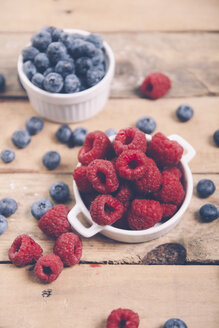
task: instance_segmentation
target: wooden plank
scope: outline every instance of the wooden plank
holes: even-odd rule
[[[33,31],[46,24],[61,27],[71,28],[75,27],[93,31],[155,31],[159,30],[166,31],[192,31],[190,30],[212,31],[219,30],[218,13],[219,9],[218,0],[206,0],[193,1],[185,0],[178,2],[171,0],[150,0],[146,1],[136,0],[133,4],[133,0],[118,0],[115,5],[106,0],[96,1],[88,0],[84,2],[79,0],[72,1],[68,0],[59,1],[53,0],[41,2],[23,0],[19,1],[8,0],[3,2],[0,15],[0,31]]]
[[[103,33],[103,36],[112,47],[115,54],[116,62],[116,72],[112,87],[111,97],[118,98],[128,98],[139,97],[138,88],[145,76],[152,72],[157,71],[163,72],[169,76],[172,82],[172,87],[169,93],[164,97],[169,98],[214,95],[219,95],[219,38],[217,33],[112,33]],[[31,37],[31,33],[4,33],[0,35],[0,44],[1,52],[0,63],[1,71],[5,76],[7,80],[7,87],[5,92],[0,95],[2,98],[15,97],[26,97],[25,93],[19,85],[17,77],[17,58],[20,52],[29,41]]]
[[[158,239],[152,241],[139,244],[125,244],[111,240],[99,234],[89,239],[83,238],[83,255],[81,260],[84,262],[89,262],[126,263],[150,263],[147,259],[147,254],[152,250],[160,245],[168,243],[174,243],[182,245],[185,249],[187,253],[186,257],[174,261],[170,259],[170,263],[174,263],[178,264],[183,262],[211,263],[219,260],[219,238],[218,233],[219,219],[209,224],[201,222],[198,213],[201,206],[206,203],[212,203],[219,207],[219,175],[202,175],[194,174],[194,189],[200,179],[206,177],[215,182],[216,190],[214,194],[207,199],[199,199],[195,191],[190,205],[179,224],[174,229],[164,236]],[[74,198],[72,190],[72,176],[69,174],[30,174],[0,174],[1,183],[0,200],[4,197],[13,197],[18,203],[18,209],[16,213],[8,219],[9,226],[8,231],[1,235],[0,252],[0,261],[8,261],[8,250],[12,242],[19,234],[26,233],[28,234],[41,245],[45,253],[52,251],[54,240],[46,236],[38,227],[38,223],[32,216],[30,211],[32,203],[37,199],[42,198],[49,198],[49,188],[52,183],[58,181],[62,181],[68,184],[71,192],[71,199],[67,204],[71,209],[74,203]],[[166,263],[165,261],[167,254],[164,249],[161,257],[162,263]],[[173,250],[177,255],[180,251],[176,244]]]
[[[172,317],[178,317],[185,321],[188,327],[199,328],[215,328],[219,326],[218,308],[219,304],[218,297],[218,267],[213,266],[175,267],[165,266],[161,267],[141,266],[116,266],[102,265],[98,267],[92,267],[88,265],[78,265],[72,268],[64,269],[59,278],[50,285],[43,285],[36,280],[34,273],[26,268],[17,268],[11,265],[1,265],[0,275],[1,299],[0,326],[14,328],[19,326],[36,328],[43,327],[60,327],[60,322],[63,328],[73,326],[77,328],[105,328],[107,317],[112,310],[120,307],[129,308],[137,312],[140,318],[140,327],[162,327],[166,320]]]
[[[197,153],[195,158],[191,161],[190,166],[193,173],[218,173],[219,152],[212,140],[212,135],[218,128],[219,118],[218,120],[219,102],[219,97],[212,97],[210,98],[187,98],[185,102],[180,99],[161,99],[157,101],[152,101],[144,99],[114,100],[109,100],[103,111],[93,118],[84,122],[76,124],[71,124],[72,130],[79,126],[84,126],[90,131],[98,129],[104,131],[112,126],[117,130],[130,126],[135,126],[136,122],[140,117],[150,115],[157,121],[157,127],[156,131],[162,131],[165,135],[178,134],[185,138],[195,148]],[[42,165],[42,158],[45,153],[50,150],[55,150],[59,152],[62,158],[60,166],[56,170],[57,173],[71,173],[77,164],[77,155],[79,148],[70,149],[65,145],[58,143],[55,137],[55,133],[60,125],[45,121],[45,128],[39,135],[33,136],[30,144],[24,149],[15,149],[12,143],[11,137],[14,131],[20,128],[24,128],[26,119],[35,114],[31,106],[28,102],[22,101],[17,102],[11,101],[3,101],[0,103],[1,125],[1,132],[0,149],[11,148],[15,150],[16,154],[16,159],[11,163],[7,165],[1,161],[0,164],[0,172],[6,173],[19,172],[40,172],[51,173]],[[194,107],[195,113],[193,118],[188,123],[182,123],[177,120],[175,112],[177,107],[183,103],[189,103]],[[10,124],[6,124],[2,122],[10,122]]]

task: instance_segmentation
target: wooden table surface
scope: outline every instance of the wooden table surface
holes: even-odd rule
[[[219,269],[219,221],[202,223],[198,214],[199,208],[206,202],[219,206],[219,150],[212,141],[212,135],[219,127],[219,0],[180,0],[148,0],[86,1],[72,0],[19,1],[8,0],[1,3],[0,18],[0,72],[5,75],[7,82],[6,91],[0,95],[1,132],[0,149],[11,148],[16,151],[16,159],[10,164],[0,163],[0,199],[7,196],[15,199],[18,203],[18,211],[8,219],[9,228],[0,238],[0,328],[37,328],[46,327],[105,328],[106,319],[111,310],[119,307],[132,309],[140,314],[140,328],[161,328],[166,320],[172,317],[178,317],[184,320],[190,328],[219,328]],[[190,142],[197,152],[190,165],[194,180],[194,191],[191,203],[182,220],[171,232],[156,240],[139,244],[123,244],[98,235],[90,239],[83,238],[83,254],[80,264],[70,268],[65,268],[59,278],[49,285],[42,284],[34,276],[31,266],[18,268],[10,263],[7,255],[9,247],[17,235],[24,233],[31,235],[44,248],[44,254],[51,252],[54,242],[41,232],[30,212],[31,204],[37,199],[43,197],[49,198],[49,186],[56,181],[67,182],[71,191],[71,200],[66,204],[71,208],[75,202],[72,192],[72,173],[76,165],[78,148],[70,149],[55,140],[55,132],[60,125],[46,121],[44,130],[38,135],[33,137],[29,146],[22,150],[16,150],[11,141],[12,133],[19,128],[24,128],[26,119],[36,114],[17,80],[16,62],[19,53],[29,40],[32,34],[45,25],[52,25],[62,28],[78,28],[100,33],[113,49],[116,59],[116,72],[112,87],[111,96],[103,111],[95,117],[82,123],[70,125],[72,129],[82,125],[91,131],[95,129],[105,130],[111,127],[117,130],[130,126],[135,126],[137,119],[143,116],[151,116],[157,121],[157,130],[167,135],[177,133]],[[164,98],[154,101],[144,99],[139,95],[138,88],[145,75],[159,70],[171,78],[172,88]],[[195,188],[198,181],[204,177],[215,181],[216,192],[206,200],[198,197]],[[62,156],[61,164],[55,171],[47,171],[42,164],[42,157],[47,150],[57,150]],[[180,123],[176,118],[176,108],[185,102],[194,107],[195,115],[188,123]]]

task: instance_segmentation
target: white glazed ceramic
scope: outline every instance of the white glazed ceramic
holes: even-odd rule
[[[70,123],[82,121],[94,116],[102,110],[109,96],[111,82],[114,74],[115,64],[114,55],[109,45],[104,40],[103,45],[105,50],[106,58],[106,74],[100,82],[94,86],[81,92],[70,94],[55,94],[42,90],[31,83],[23,71],[23,64],[22,55],[19,56],[17,65],[19,78],[26,91],[31,104],[37,113],[49,120],[62,123]],[[90,33],[86,31],[70,29],[66,29],[63,31],[70,33],[78,33],[84,35],[89,35]]]
[[[179,222],[189,205],[192,196],[193,188],[193,180],[192,175],[190,169],[188,165],[189,161],[194,157],[196,153],[194,149],[188,142],[178,135],[170,135],[168,138],[176,141],[183,147],[186,152],[182,157],[181,161],[180,161],[184,176],[185,198],[182,204],[179,209],[174,215],[174,216],[167,221],[163,223],[157,223],[155,226],[145,230],[136,231],[119,229],[115,227],[107,225],[103,226],[96,224],[92,219],[89,211],[84,204],[81,198],[77,187],[75,181],[73,181],[73,187],[76,203],[72,210],[68,213],[68,219],[72,227],[79,233],[83,236],[88,238],[98,233],[100,233],[112,239],[123,242],[130,243],[138,243],[155,239],[165,234],[175,226]],[[91,225],[89,228],[85,227],[79,220],[77,217],[79,213],[83,213],[84,216]],[[151,140],[151,135],[146,135],[147,142]],[[111,142],[114,138],[111,137]]]

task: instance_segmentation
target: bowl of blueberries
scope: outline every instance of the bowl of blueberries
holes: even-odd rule
[[[61,29],[53,27],[45,27],[32,36],[31,43],[26,46],[19,57],[17,65],[19,78],[22,85],[26,91],[31,104],[36,111],[43,117],[54,122],[67,123],[83,121],[95,115],[102,110],[109,96],[111,82],[114,74],[115,64],[114,54],[107,42],[102,40],[100,35],[81,30],[69,29]]]

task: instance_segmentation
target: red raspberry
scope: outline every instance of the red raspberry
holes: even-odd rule
[[[102,193],[106,194],[111,193],[118,189],[119,183],[114,166],[111,162],[106,160],[96,159],[91,162],[88,166],[87,171],[87,176],[94,189],[101,193]]]
[[[121,202],[120,203],[117,199],[110,195],[98,195],[92,203],[90,207],[90,213],[92,218],[97,224],[102,225],[109,225],[113,223],[117,220],[121,218],[123,214],[124,208]]]
[[[172,174],[179,179],[182,177],[182,172],[176,167],[173,167],[163,170]]]
[[[59,256],[57,256],[54,254],[47,254],[47,255],[40,257],[35,266],[34,271],[37,277],[42,281],[46,283],[49,283],[57,279],[63,268],[63,264]]]
[[[69,266],[75,265],[75,264],[79,263],[80,259],[82,255],[82,242],[78,235],[75,234],[71,232],[67,233],[65,233],[58,237],[58,238],[53,249],[54,254],[55,254],[60,257],[64,265]]]
[[[116,162],[116,169],[119,176],[127,180],[136,180],[142,178],[146,171],[146,166],[147,160],[146,156],[142,151],[138,150],[126,150],[128,151],[123,151],[119,156]]]
[[[138,328],[139,326],[140,318],[139,320],[139,315],[133,311],[129,309],[125,309],[119,308],[120,309],[116,309],[111,312],[107,319],[107,323],[106,328]]]
[[[133,127],[132,127],[125,129],[121,129],[116,136],[116,137],[113,144],[114,149],[117,155],[121,154],[123,151],[132,150],[141,150],[142,152],[146,152],[147,144],[145,134],[138,129]]]
[[[124,203],[131,200],[133,197],[133,192],[131,186],[128,181],[122,180],[120,183],[119,188],[115,195],[116,199],[120,201],[122,203]]]
[[[151,193],[156,191],[160,188],[161,182],[161,174],[154,161],[151,159],[147,157],[146,167],[146,171],[143,177],[135,182],[135,186],[137,191],[141,193],[146,194]]]
[[[112,147],[111,141],[109,139],[105,133],[101,131],[96,131],[88,133],[85,139],[83,147],[80,150],[78,155],[78,159],[82,164],[87,165],[92,161],[95,159],[101,159],[105,158],[105,157]]]
[[[131,202],[129,201],[122,203],[124,208],[124,211],[122,217],[113,224],[114,227],[121,229],[130,230],[128,222],[128,214],[130,210],[131,206]]]
[[[17,266],[23,266],[37,260],[42,255],[43,251],[39,244],[35,242],[32,238],[25,234],[22,234],[17,237],[13,242],[9,250],[8,254],[9,258],[12,262],[14,264]]]
[[[135,199],[132,203],[131,210],[128,219],[129,224],[130,228],[136,230],[140,230],[147,229],[153,226],[158,222],[161,220],[163,211],[161,206],[159,202],[158,201],[142,199]]]
[[[79,167],[78,167],[74,170],[73,175],[75,181],[79,190],[79,191],[83,192],[87,192],[88,193],[93,192],[94,189],[93,189],[92,185],[88,179],[87,176],[87,166],[81,166]]]
[[[169,78],[165,75],[161,73],[151,73],[151,74],[147,76],[141,85],[141,90],[144,96],[145,96],[151,99],[157,99],[163,96],[167,93],[171,86],[171,82]]]
[[[166,218],[165,219],[169,218],[173,216],[177,210],[177,206],[173,204],[169,203],[161,203],[161,206],[163,210],[163,214],[162,218]]]
[[[176,141],[172,141],[159,132],[155,134],[149,144],[148,149],[148,155],[154,159],[158,166],[163,166],[161,167],[176,165],[178,164],[181,158],[183,153],[183,149],[181,145],[177,142]]]
[[[69,212],[69,208],[62,204],[61,204],[55,206],[49,210],[43,215],[39,221],[38,225],[41,230],[47,235],[53,237],[57,237],[61,235],[63,233],[70,231],[71,227],[68,221],[67,216]]]

